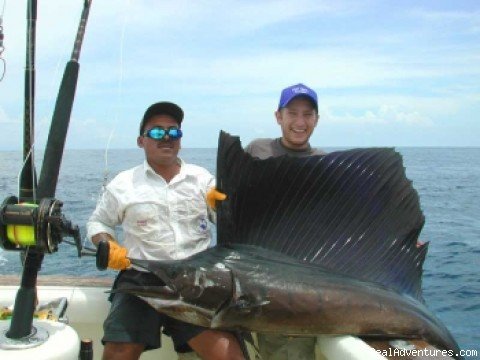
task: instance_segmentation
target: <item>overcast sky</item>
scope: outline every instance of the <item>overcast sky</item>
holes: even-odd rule
[[[320,147],[345,146],[480,146],[480,4],[479,0],[463,1],[292,0],[276,1],[250,0],[237,1],[93,0],[80,60],[80,74],[67,144],[67,148],[135,148],[139,121],[146,107],[157,100],[175,101],[185,109],[183,147],[216,147],[220,128],[239,136],[245,146],[254,137],[278,137],[281,132],[273,116],[282,87],[301,82],[315,89],[319,97],[320,122],[312,138],[312,144]],[[36,147],[43,147],[64,67],[70,55],[84,0],[39,0],[37,28]],[[0,84],[0,149],[21,149],[21,137],[25,56],[26,0],[0,0],[0,12],[6,3],[3,18],[6,73]]]

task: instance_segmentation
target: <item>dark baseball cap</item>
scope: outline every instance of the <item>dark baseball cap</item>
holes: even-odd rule
[[[157,102],[148,107],[144,115],[140,124],[140,135],[142,135],[144,131],[145,125],[152,117],[159,115],[168,115],[172,117],[178,124],[180,126],[182,121],[184,117],[184,113],[182,109],[177,105],[171,102]]]

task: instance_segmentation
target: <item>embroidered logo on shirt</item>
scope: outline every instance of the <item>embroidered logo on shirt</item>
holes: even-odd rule
[[[206,230],[208,225],[206,219],[201,219],[199,225],[200,229],[203,231],[205,231]]]

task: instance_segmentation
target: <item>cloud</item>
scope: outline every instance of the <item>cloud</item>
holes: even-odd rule
[[[136,23],[137,28],[131,30],[138,31],[151,30],[157,32],[159,36],[166,35],[171,31],[187,33],[189,36],[203,34],[213,35],[214,38],[229,37],[252,32],[280,23],[284,23],[292,20],[304,17],[310,18],[324,15],[346,15],[362,7],[365,1],[345,1],[333,3],[329,1],[313,0],[301,0],[293,1],[287,0],[243,1],[221,0],[192,2],[188,0],[181,0],[173,2],[157,1],[145,1],[125,2],[117,7],[117,14],[111,11],[112,5],[102,4],[103,9],[97,9],[103,17],[114,20],[119,18],[119,12],[129,13],[125,20],[130,24]],[[158,33],[159,24],[165,30]]]
[[[480,23],[480,11],[454,10],[436,10],[417,8],[411,11],[412,15],[420,18],[423,20],[438,23],[452,22],[467,23]]]
[[[373,124],[384,125],[401,124],[411,126],[418,126],[429,127],[433,125],[433,121],[427,116],[423,115],[419,112],[414,110],[402,109],[396,106],[388,105],[381,105],[379,108],[366,110],[362,113],[358,114],[347,113],[341,114],[337,114],[329,108],[325,108],[320,110],[323,115],[321,120],[326,122],[324,123],[341,124]]]
[[[478,10],[471,11],[466,9],[446,10],[436,10],[420,8],[416,8],[411,11],[412,16],[420,19],[421,21],[428,22],[430,26],[433,25],[438,26],[443,28],[447,27],[454,27],[457,32],[474,35],[480,33],[480,11]]]
[[[455,6],[436,2],[426,3],[424,9],[414,5],[379,2],[375,0],[349,1],[302,0],[226,1],[103,0],[93,2],[80,59],[80,72],[67,147],[134,147],[139,115],[148,104],[159,99],[168,99],[180,103],[192,121],[185,121],[185,130],[196,135],[194,140],[185,137],[185,146],[216,146],[217,129],[224,128],[247,139],[279,133],[272,114],[281,88],[294,83],[303,82],[318,90],[323,118],[328,124],[366,124],[387,131],[395,126],[411,129],[413,125],[425,127],[454,122],[459,126],[479,111],[480,52],[478,46],[479,11],[470,11],[463,2]],[[48,127],[41,119],[50,119],[64,66],[70,54],[83,2],[51,0],[39,3],[37,27],[37,63],[36,116],[39,120],[37,141],[43,139]],[[21,128],[24,65],[26,0],[19,0],[7,4],[5,18],[7,75],[0,85],[0,132],[16,127]],[[115,134],[110,145],[106,145],[113,130]],[[383,133],[373,132],[383,139]]]

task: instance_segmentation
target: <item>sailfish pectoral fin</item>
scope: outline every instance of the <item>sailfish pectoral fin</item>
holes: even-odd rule
[[[259,311],[263,307],[269,304],[271,302],[267,300],[262,301],[255,299],[249,298],[247,295],[238,299],[219,310],[218,314],[223,311],[233,311],[239,314],[245,315],[255,313]]]
[[[248,297],[249,296],[239,297],[231,307],[233,308],[240,313],[246,314],[258,311],[260,308],[270,303],[270,301],[266,300],[253,299]]]
[[[256,299],[247,296],[243,296],[230,302],[219,308],[212,318],[211,324],[212,328],[216,328],[229,327],[228,323],[229,324],[233,318],[241,318],[247,315],[252,316],[261,311],[262,308],[271,302],[267,300],[260,300]]]
[[[231,278],[233,286],[232,289],[232,297],[221,305],[212,318],[211,326],[215,328],[225,327],[227,325],[234,319],[241,318],[247,315],[251,316],[260,312],[264,306],[268,305],[270,301],[262,297],[251,292],[245,292],[242,288],[240,281],[233,271],[231,274]]]

